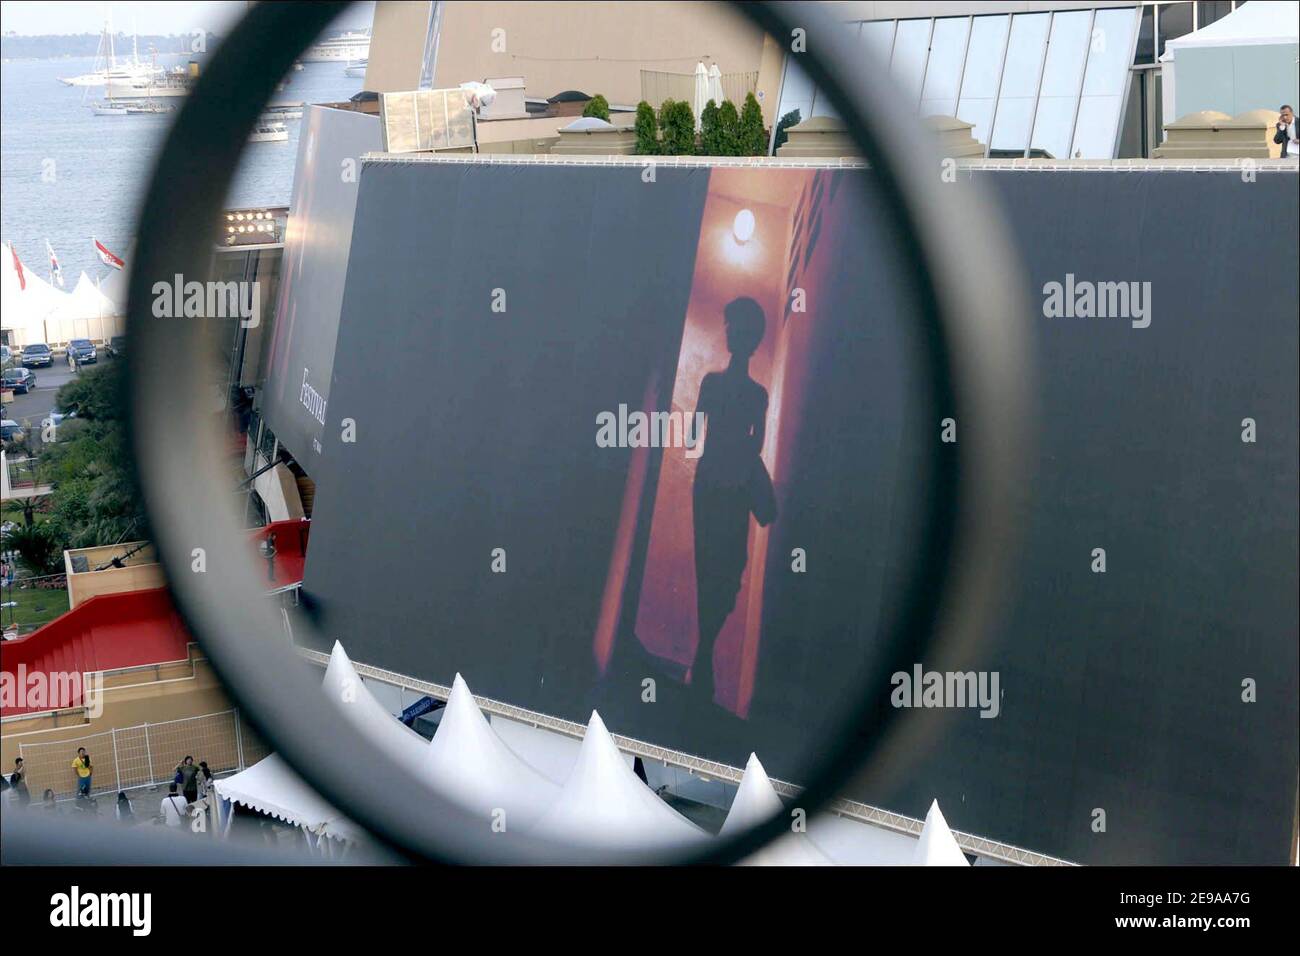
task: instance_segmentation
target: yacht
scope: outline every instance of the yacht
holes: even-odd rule
[[[339,35],[323,39],[311,46],[301,58],[301,62],[351,62],[367,58],[371,38],[368,31],[350,31]]]
[[[102,33],[92,66],[92,72],[71,77],[58,77],[59,81],[65,85],[75,87],[103,87],[116,83],[121,84],[147,80],[162,71],[154,64],[141,62],[138,55],[138,39],[133,34],[133,51],[130,60],[119,63],[115,54],[110,7],[110,14]]]
[[[345,70],[345,75],[349,77],[364,78],[365,76],[368,64],[368,58],[364,58],[360,60],[349,64]]]
[[[259,122],[247,140],[251,143],[262,142],[284,142],[288,140],[288,133],[284,124],[271,122]]]

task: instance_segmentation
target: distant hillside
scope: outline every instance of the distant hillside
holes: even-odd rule
[[[7,59],[49,59],[95,55],[100,43],[101,34],[49,35],[23,36],[9,33],[0,37],[0,57]],[[190,34],[175,35],[140,35],[136,41],[142,60],[153,47],[160,55],[192,53],[194,37]],[[132,49],[133,39],[130,35],[119,33],[113,38],[116,53],[129,55]],[[215,49],[218,37],[209,34],[207,38],[208,50]]]

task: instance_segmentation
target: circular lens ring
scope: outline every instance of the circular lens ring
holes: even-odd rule
[[[743,858],[789,829],[781,814],[732,838],[712,840],[703,848],[645,851],[568,847],[520,834],[495,840],[480,820],[429,788],[412,770],[378,750],[335,708],[319,706],[319,677],[281,637],[282,627],[260,594],[244,541],[223,505],[223,454],[207,403],[193,383],[203,380],[205,336],[200,322],[154,318],[149,305],[155,277],[205,276],[213,245],[207,226],[217,222],[248,134],[280,78],[346,3],[277,3],[255,5],[218,50],[166,138],[141,211],[129,291],[131,436],[146,511],[176,605],[228,690],[266,740],[321,794],[405,858],[454,863],[609,863],[728,862]],[[925,149],[914,119],[888,100],[888,87],[838,32],[841,27],[809,3],[735,3],[736,9],[774,37],[804,37],[800,66],[836,106],[881,185],[881,204],[898,235],[901,257],[921,308],[917,331],[930,366],[929,405],[965,422],[997,422],[998,428],[966,428],[960,444],[934,451],[931,492],[923,497],[922,538],[892,624],[886,674],[914,661],[968,661],[977,648],[1013,523],[1007,500],[1018,473],[1028,380],[1014,263],[998,222],[971,187],[933,196],[939,168],[916,162]],[[898,712],[880,711],[881,694],[869,695],[808,781],[802,803],[810,811],[835,796],[865,761],[874,772],[908,760],[907,734],[898,733]],[[410,793],[423,793],[421,813],[413,814]]]

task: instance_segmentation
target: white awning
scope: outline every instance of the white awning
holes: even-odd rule
[[[1292,2],[1263,2],[1256,0],[1247,4],[1200,30],[1166,42],[1166,52],[1199,47],[1231,47],[1296,43],[1300,37],[1300,5]]]
[[[214,781],[214,788],[222,798],[303,828],[318,836],[326,836],[356,843],[364,837],[364,831],[329,804],[296,774],[278,755],[272,754],[251,767],[230,777]]]

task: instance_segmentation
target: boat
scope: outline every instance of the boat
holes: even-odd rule
[[[138,56],[138,38],[133,33],[133,53],[129,62],[119,63],[115,56],[110,5],[109,12],[92,65],[92,72],[72,77],[59,77],[59,82],[71,87],[104,87],[114,83],[121,84],[146,80],[162,70],[155,65],[141,62]]]
[[[93,115],[102,116],[123,116],[128,114],[128,109],[126,105],[122,104],[117,104],[110,100],[92,105],[92,109]]]
[[[148,101],[140,104],[129,104],[125,107],[127,114],[163,114],[171,112],[176,108],[172,105],[166,104],[159,104]]]
[[[345,70],[345,75],[349,77],[364,78],[365,76],[368,64],[368,58],[364,58],[348,65]]]
[[[305,54],[300,58],[302,63],[319,62],[351,62],[367,58],[371,37],[368,31],[350,31],[335,36],[326,38],[309,47]]]
[[[247,140],[251,143],[262,142],[284,142],[288,140],[288,133],[286,127],[281,123],[267,123],[259,122]]]

